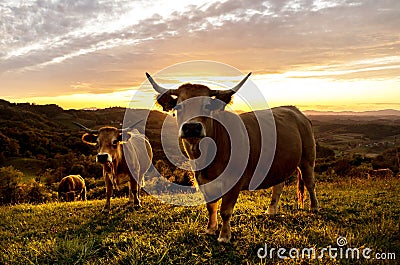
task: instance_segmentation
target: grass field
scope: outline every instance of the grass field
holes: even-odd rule
[[[233,241],[228,245],[220,245],[215,237],[205,235],[206,215],[205,206],[189,207],[175,206],[164,204],[149,196],[143,196],[143,208],[136,211],[126,207],[127,199],[113,199],[111,205],[112,209],[110,215],[100,214],[104,201],[96,201],[34,205],[21,205],[0,207],[0,264],[272,264],[358,264],[398,264],[400,257],[399,217],[400,213],[400,179],[378,180],[356,180],[344,179],[334,183],[318,183],[317,192],[321,208],[320,212],[315,214],[309,213],[305,210],[297,210],[296,193],[296,186],[285,186],[278,215],[272,217],[265,215],[269,202],[270,190],[242,193],[236,206],[232,222]],[[289,249],[314,248],[318,251],[329,246],[336,247],[336,239],[340,236],[346,237],[348,243],[345,247],[364,249],[371,248],[370,259],[332,259],[325,255],[323,259],[279,259],[275,250],[273,258],[259,259],[256,251],[264,246]],[[376,253],[383,253],[391,258],[384,261],[374,258]]]

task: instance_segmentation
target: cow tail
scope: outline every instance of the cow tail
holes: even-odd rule
[[[298,166],[296,170],[297,171],[298,181],[298,186],[297,184],[298,191],[297,189],[298,197],[298,204],[300,209],[303,209],[304,207],[304,182],[302,178],[302,174],[300,169]]]

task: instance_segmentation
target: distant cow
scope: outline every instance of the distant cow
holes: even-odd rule
[[[71,175],[64,177],[60,182],[58,189],[58,197],[60,201],[64,201],[68,202],[75,201],[75,197],[79,197],[78,198],[83,201],[86,201],[86,188],[84,179],[79,175]]]
[[[211,142],[202,140],[212,139],[216,146],[215,158],[205,167],[195,171],[195,177],[206,200],[209,219],[206,234],[215,234],[218,229],[217,208],[217,201],[222,198],[220,213],[223,222],[218,241],[223,242],[229,242],[231,237],[230,222],[233,210],[241,190],[274,188],[269,213],[274,213],[285,180],[289,178],[299,167],[301,173],[299,187],[300,202],[302,198],[302,188],[304,184],[310,194],[311,210],[318,211],[318,203],[315,191],[314,171],[316,152],[315,142],[311,123],[303,113],[295,107],[291,106],[277,107],[270,110],[258,110],[237,115],[224,110],[226,105],[230,103],[234,94],[243,86],[250,74],[245,77],[239,84],[229,90],[213,90],[204,85],[194,84],[184,84],[176,89],[166,89],[157,84],[151,76],[146,73],[148,80],[158,93],[157,102],[162,106],[164,111],[175,110],[179,129],[179,138],[189,158],[194,161],[203,157],[214,157],[212,152],[202,155],[203,151],[215,150],[210,145],[204,144],[202,151],[201,143]],[[261,126],[276,133],[276,147],[270,171],[264,167],[269,161],[264,154],[268,152],[270,145],[263,144]],[[230,163],[230,161],[244,161],[246,166],[243,173],[240,163]],[[257,170],[257,184],[252,184],[253,174]],[[231,136],[238,140],[233,145],[230,140]],[[227,132],[224,125],[228,125],[233,129]],[[215,120],[225,121],[223,125]],[[226,193],[220,192],[230,187]],[[262,169],[258,170],[259,161]],[[234,178],[239,180],[232,184]],[[250,147],[250,152],[244,151]],[[221,179],[220,175],[227,176]],[[232,150],[234,145],[236,149]]]
[[[385,169],[369,170],[367,174],[367,177],[370,178],[389,178],[394,176],[394,175],[393,171],[387,168]]]
[[[98,146],[98,153],[96,159],[103,167],[103,175],[106,185],[106,202],[102,212],[109,212],[110,208],[110,199],[114,188],[119,189],[119,185],[129,182],[129,201],[135,207],[142,207],[138,195],[140,188],[144,183],[143,177],[146,172],[150,168],[153,155],[151,146],[147,138],[136,130],[131,131],[134,126],[141,122],[140,121],[127,128],[121,129],[107,126],[103,127],[98,130],[92,130],[78,123],[74,123],[87,132],[82,137],[83,142],[91,145]]]

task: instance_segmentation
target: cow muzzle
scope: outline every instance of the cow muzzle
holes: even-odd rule
[[[189,137],[198,138],[202,138],[206,136],[205,134],[205,130],[203,124],[199,122],[188,122],[183,124],[180,130],[179,135],[182,138],[191,138]]]
[[[96,157],[96,162],[103,164],[107,163],[108,162],[112,162],[112,159],[110,154],[106,153],[99,153]]]

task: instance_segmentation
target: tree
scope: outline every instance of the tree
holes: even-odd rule
[[[15,139],[10,138],[2,133],[1,131],[0,133],[0,153],[4,155],[2,156],[9,157],[18,156],[20,147],[18,143]]]

